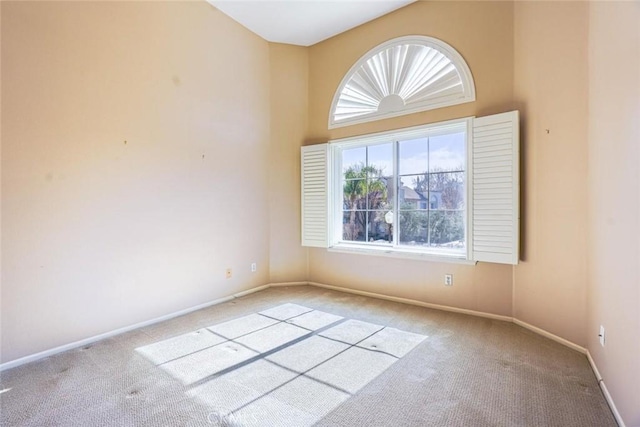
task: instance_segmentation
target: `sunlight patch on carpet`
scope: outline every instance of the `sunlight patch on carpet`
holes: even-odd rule
[[[317,422],[382,373],[424,340],[425,336],[343,317],[295,304],[288,303],[136,349],[151,362],[187,387],[187,394],[211,409],[207,422],[213,425],[238,426],[310,426]]]

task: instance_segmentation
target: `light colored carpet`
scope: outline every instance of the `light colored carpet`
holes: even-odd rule
[[[97,425],[132,426],[213,426],[299,426],[303,425],[342,426],[616,426],[585,356],[515,325],[503,322],[400,304],[306,286],[270,289],[0,373],[0,414],[0,426]]]

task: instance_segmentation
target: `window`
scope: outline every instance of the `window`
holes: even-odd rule
[[[441,125],[428,126],[401,131],[391,135],[364,137],[346,141],[336,141],[332,144],[334,179],[342,190],[333,192],[335,215],[339,216],[343,228],[333,239],[333,245],[348,245],[377,246],[409,249],[428,253],[466,256],[466,208],[467,120],[463,120]],[[443,200],[439,206],[436,200]]]
[[[333,141],[302,148],[302,245],[380,255],[517,264],[519,241],[519,172],[518,111],[479,118],[470,118]]]
[[[469,68],[461,55],[451,46],[441,40],[424,36],[407,36],[391,40],[376,47],[364,55],[347,73],[338,87],[333,99],[329,116],[329,129],[453,105],[475,101],[475,91],[473,79]]]
[[[437,200],[438,200],[435,194],[432,194],[431,197],[430,205],[430,209],[434,210],[437,209],[438,205]]]

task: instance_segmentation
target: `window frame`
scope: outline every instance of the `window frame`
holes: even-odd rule
[[[333,140],[329,141],[329,158],[332,184],[329,189],[329,232],[328,251],[355,253],[394,257],[474,264],[472,249],[473,236],[472,223],[473,218],[472,193],[472,156],[473,116],[388,131]],[[423,137],[430,137],[465,131],[465,163],[464,167],[465,219],[465,251],[448,251],[442,248],[433,248],[415,247],[398,244],[398,234],[395,228],[398,223],[399,214],[398,203],[399,196],[398,185],[398,141]],[[343,229],[343,183],[342,150],[388,143],[393,143],[393,160],[392,183],[394,190],[394,243],[390,244],[344,241],[342,237]]]
[[[469,66],[463,57],[455,48],[444,41],[436,38],[422,35],[409,35],[395,38],[387,41],[373,48],[363,55],[347,72],[338,86],[331,103],[328,120],[328,129],[333,129],[425,111],[476,101],[475,82]],[[462,92],[445,96],[435,96],[397,108],[379,110],[349,118],[338,120],[335,116],[339,102],[344,90],[362,67],[371,59],[379,54],[395,47],[411,45],[422,46],[433,50],[441,54],[448,59],[457,72],[462,84]],[[394,64],[394,66],[400,66],[404,64]]]

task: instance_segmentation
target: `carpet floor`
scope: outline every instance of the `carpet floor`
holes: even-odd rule
[[[615,422],[584,355],[511,323],[412,306],[308,286],[272,288],[50,357],[0,373],[0,425],[9,426],[357,426],[616,426]]]

